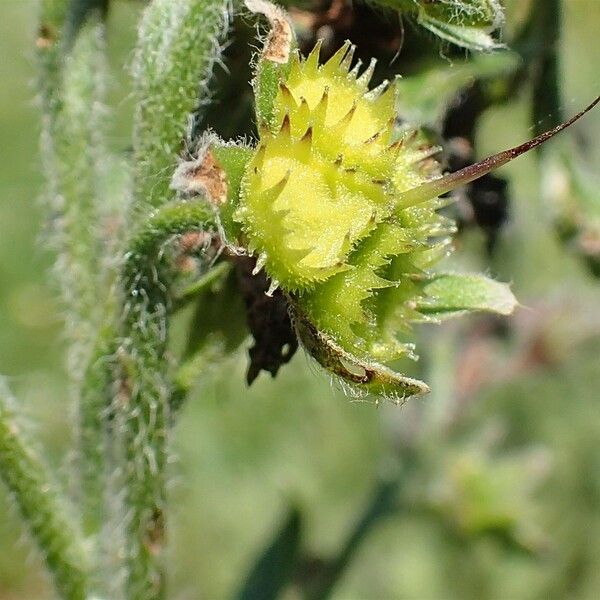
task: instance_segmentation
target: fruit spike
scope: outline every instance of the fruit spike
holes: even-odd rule
[[[382,97],[384,93],[391,91],[391,93],[396,93],[391,86],[389,80],[386,79],[380,84],[375,88],[371,90],[364,95],[367,100],[376,100],[381,97]]]
[[[350,64],[345,62],[346,55],[350,54],[351,59],[356,47],[347,40],[340,48],[327,62],[323,67],[321,67],[323,74],[330,76],[340,72],[347,72],[349,65]]]
[[[357,109],[357,103],[358,102],[354,101],[351,107],[345,115],[335,124],[334,128],[339,128],[343,131],[350,123]]]
[[[291,172],[288,170],[282,179],[269,188],[265,189],[263,192],[265,200],[272,204],[275,202],[282,192],[287,184],[290,178]]]
[[[279,283],[275,280],[271,280],[268,290],[265,292],[265,296],[272,297],[274,293],[279,287]]]
[[[258,274],[263,268],[267,261],[267,254],[265,253],[261,253],[256,260],[256,263],[252,271],[252,275],[254,276]]]
[[[382,135],[387,130],[381,130],[379,131],[378,131],[362,143],[364,144],[362,145],[369,145],[377,141]]]
[[[282,100],[283,104],[288,112],[292,110],[296,110],[298,106],[291,92],[287,86],[283,82],[279,82],[279,90]]]
[[[290,137],[291,133],[291,125],[289,113],[286,112],[283,119],[280,129],[280,134],[287,136],[285,137]]]
[[[372,58],[370,63],[366,70],[360,75],[357,80],[358,85],[366,90],[367,89],[373,75],[376,65],[376,59]]]
[[[355,52],[356,46],[350,45],[347,52],[341,62],[339,66],[340,70],[344,71],[349,72]]]
[[[304,68],[307,75],[315,75],[319,67],[320,52],[322,44],[322,40],[318,39],[313,49],[308,56],[304,62]]]
[[[416,187],[401,194],[398,205],[404,208],[416,205],[467,184],[506,164],[514,159],[549,140],[553,137],[573,124],[596,106],[600,100],[599,95],[591,104],[567,121],[549,130],[526,142],[488,157],[474,164],[455,172]]]
[[[359,77],[359,73],[363,63],[360,59],[358,59],[354,67],[349,71],[348,76],[351,78],[356,79]]]
[[[307,143],[310,147],[312,144],[313,129],[312,126],[309,126],[304,135],[300,140],[300,142]]]
[[[325,121],[329,100],[329,88],[325,86],[321,98],[317,104],[312,112],[312,118],[313,122],[323,127]]]

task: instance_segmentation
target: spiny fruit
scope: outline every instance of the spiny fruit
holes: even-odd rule
[[[257,64],[254,86],[260,141],[255,149],[208,138],[206,154],[197,160],[215,159],[228,176],[228,202],[215,201],[224,235],[233,252],[246,251],[256,258],[256,271],[264,268],[272,281],[271,291],[280,286],[286,296],[297,334],[307,351],[325,368],[359,393],[369,392],[398,401],[429,391],[426,383],[403,376],[383,365],[404,355],[413,356],[412,346],[397,339],[415,322],[436,321],[475,310],[510,315],[517,303],[508,286],[477,274],[437,273],[430,268],[449,253],[454,223],[437,212],[448,201],[440,196],[480,177],[546,141],[575,122],[599,102],[600,97],[567,122],[527,142],[484,159],[457,172],[442,176],[434,159],[437,149],[429,146],[419,132],[400,127],[395,121],[395,86],[386,84],[369,91],[374,61],[361,73],[360,62],[352,68],[353,46],[347,42],[324,66],[319,63],[320,44],[305,59],[293,50],[293,31],[285,13],[265,0],[246,0],[249,9],[265,14],[273,26]],[[198,163],[182,164],[182,175],[197,173]],[[185,178],[184,190],[195,189]]]
[[[274,283],[293,295],[300,308],[319,329],[328,333],[348,352],[388,361],[406,352],[407,347],[397,342],[388,325],[392,320],[400,330],[411,320],[424,320],[407,301],[419,291],[413,277],[447,252],[449,235],[454,229],[453,223],[435,212],[442,203],[434,196],[415,203],[403,203],[403,192],[417,188],[438,172],[432,156],[437,150],[426,145],[415,130],[398,132],[395,123],[395,89],[386,83],[371,91],[368,87],[375,64],[373,60],[361,75],[359,63],[351,69],[354,47],[347,42],[324,66],[319,64],[320,43],[305,60],[293,53],[288,77],[280,83],[270,123],[261,124],[259,146],[245,173],[236,219],[241,223],[249,250],[257,256],[258,268],[264,267]]]

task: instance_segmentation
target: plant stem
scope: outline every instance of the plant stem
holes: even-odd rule
[[[67,44],[71,44],[76,37],[79,31],[87,21],[91,17],[100,15],[103,18],[107,15],[109,0],[70,0],[66,24],[65,39]]]
[[[145,11],[140,28],[133,70],[137,108],[134,121],[134,154],[135,170],[133,219],[143,220],[149,209],[163,204],[174,196],[169,186],[181,151],[191,114],[208,99],[207,85],[214,65],[220,54],[220,44],[229,22],[230,0],[154,0]]]
[[[66,309],[66,322],[70,341],[69,370],[77,384],[81,379],[98,316],[97,312],[99,288],[100,246],[97,226],[99,207],[101,203],[103,153],[100,126],[102,109],[100,103],[104,88],[104,26],[98,19],[94,19],[80,31],[71,49],[67,53],[60,37],[38,42],[43,121],[41,150],[46,174],[46,194],[53,216],[53,231],[52,240],[58,255],[56,270]],[[60,32],[55,31],[51,35],[60,36]]]
[[[145,600],[165,597],[165,586],[163,564],[166,481],[167,435],[169,424],[169,399],[171,388],[168,378],[168,362],[165,356],[167,344],[167,321],[170,285],[175,272],[167,244],[174,235],[213,227],[213,212],[204,201],[169,204],[153,214],[131,239],[122,274],[123,304],[122,339],[116,356],[121,370],[120,391],[118,396],[126,463],[124,475],[126,522],[126,536],[127,598]]]
[[[559,49],[561,30],[561,0],[535,0],[532,9],[532,16],[539,45],[539,53],[537,61],[532,73],[533,89],[532,118],[535,135],[539,135],[563,122],[562,104],[560,94],[560,80]]]
[[[43,135],[48,135],[53,128],[61,106],[59,90],[61,86],[63,54],[62,47],[62,30],[64,26],[67,10],[68,0],[42,0],[40,10],[40,25],[38,31],[38,37],[36,41],[38,64],[40,72],[38,82],[41,104],[43,112]]]
[[[398,508],[396,501],[402,480],[398,478],[388,481],[380,481],[377,485],[370,500],[356,524],[349,534],[338,554],[330,563],[326,565],[322,574],[313,584],[309,583],[304,591],[304,599],[309,600],[324,600],[330,597],[336,585],[341,578],[357,550],[377,523],[383,518],[388,516]]]
[[[209,288],[216,282],[225,278],[231,269],[231,263],[223,261],[210,268],[207,272],[186,288],[174,299],[172,311],[175,312],[186,306]]]
[[[26,444],[19,426],[16,421],[12,405],[13,401],[3,381],[0,379],[0,476],[10,491],[19,510],[41,552],[52,575],[57,590],[62,597],[71,600],[84,600],[87,596],[87,576],[85,564],[85,553],[80,539],[73,525],[74,519],[69,517],[64,509],[63,501],[55,487],[47,478],[47,468],[32,449]]]
[[[98,533],[106,515],[103,506],[106,468],[104,462],[104,431],[106,410],[109,405],[110,374],[103,358],[106,345],[103,340],[100,348],[93,349],[98,332],[106,286],[98,224],[99,217],[106,202],[103,183],[104,168],[106,159],[101,131],[102,100],[106,76],[103,10],[100,2],[70,3],[63,0],[46,0],[42,5],[42,24],[38,46],[43,129],[41,145],[46,177],[46,192],[53,219],[52,241],[58,253],[56,270],[66,310],[66,322],[69,341],[68,368],[74,392],[78,395],[80,476],[79,491],[83,512],[83,528],[86,535],[92,537]]]
[[[106,462],[107,456],[107,419],[111,406],[113,391],[115,340],[114,320],[111,314],[99,334],[84,375],[80,391],[79,414],[79,475],[84,535],[89,536],[98,536],[106,519],[106,482],[109,475]]]

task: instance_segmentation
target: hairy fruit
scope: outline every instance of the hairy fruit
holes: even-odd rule
[[[404,356],[417,358],[406,338],[414,322],[435,322],[477,310],[508,316],[518,304],[508,286],[478,274],[444,273],[433,269],[450,251],[455,224],[438,211],[453,199],[443,195],[482,176],[547,141],[595,107],[599,99],[565,123],[533,139],[444,176],[434,158],[439,149],[431,146],[422,133],[396,122],[396,85],[386,82],[371,91],[369,85],[375,62],[362,71],[360,61],[352,66],[354,48],[348,41],[326,64],[320,64],[320,42],[305,59],[298,54],[286,14],[265,0],[246,0],[249,8],[266,16],[272,28],[256,66],[254,88],[259,137],[256,148],[228,144],[208,135],[198,162],[203,163],[212,148],[231,185],[227,202],[216,209],[222,233],[233,254],[248,253],[256,259],[255,274],[264,269],[271,282],[267,295],[280,288],[289,308],[296,334],[311,356],[355,392],[383,396],[397,401],[429,391],[426,384],[393,371],[386,364]]]
[[[360,63],[351,69],[353,47],[347,42],[325,65],[319,65],[319,44],[305,60],[293,53],[288,78],[280,82],[270,123],[262,123],[257,151],[245,171],[236,219],[240,221],[248,246],[274,282],[293,295],[304,315],[350,353],[390,361],[408,350],[384,330],[380,317],[399,323],[425,319],[406,302],[418,292],[418,284],[411,279],[445,253],[453,223],[435,212],[442,203],[435,197],[405,205],[402,193],[417,188],[438,172],[431,156],[438,150],[423,143],[416,131],[400,130],[395,124],[395,88],[385,83],[374,90],[368,90],[374,61],[361,74]]]

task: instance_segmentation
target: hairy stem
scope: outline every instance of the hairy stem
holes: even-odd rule
[[[70,0],[65,33],[65,40],[67,45],[70,45],[76,37],[79,31],[88,20],[99,15],[105,17],[108,10],[109,0]]]
[[[106,482],[109,475],[106,462],[107,454],[107,420],[111,406],[113,391],[115,340],[114,320],[107,319],[106,323],[99,333],[84,374],[80,391],[79,418],[79,476],[81,495],[81,506],[83,518],[83,529],[86,536],[98,536],[107,517],[105,504],[106,498]]]
[[[147,8],[141,23],[133,70],[137,106],[134,125],[134,159],[135,163],[134,218],[143,219],[149,208],[161,206],[173,196],[169,186],[190,120],[190,114],[208,100],[207,84],[220,54],[220,44],[229,22],[230,0],[154,0]]]
[[[99,260],[100,248],[97,233],[98,211],[102,201],[101,168],[103,164],[101,129],[101,100],[104,88],[104,26],[96,17],[81,30],[71,50],[66,52],[57,24],[43,25],[41,29],[49,37],[38,39],[43,130],[41,151],[46,175],[45,191],[52,216],[52,240],[58,254],[56,270],[66,308],[68,336],[71,343],[69,369],[75,382],[80,381],[97,317]]]
[[[169,288],[175,272],[168,243],[173,236],[190,231],[205,230],[213,225],[213,212],[204,201],[169,204],[153,214],[131,239],[123,268],[122,283],[124,302],[121,343],[117,353],[117,358],[121,372],[120,389],[117,399],[121,420],[126,463],[124,481],[127,522],[126,527],[127,598],[144,600],[165,597],[165,586],[163,565],[167,444],[167,433],[169,425],[169,400],[171,388],[168,378],[168,362],[165,355],[167,344],[167,318],[170,299]]]
[[[105,7],[100,2],[86,4],[56,0],[48,0],[42,4],[42,24],[37,44],[39,60],[43,131],[41,148],[46,178],[45,189],[52,216],[52,240],[57,252],[56,271],[66,309],[66,323],[69,342],[68,365],[73,387],[78,395],[79,431],[79,498],[82,504],[84,531],[87,536],[96,536],[106,515],[103,506],[105,476],[104,455],[104,422],[108,400],[109,377],[99,349],[93,350],[104,302],[103,285],[104,278],[98,222],[105,200],[103,177],[106,158],[102,136],[102,102],[106,77],[104,27],[102,17]]]
[[[74,519],[67,515],[61,498],[53,483],[47,477],[47,468],[24,440],[21,429],[15,417],[12,399],[3,381],[0,379],[0,476],[11,493],[20,512],[41,552],[52,575],[57,590],[62,597],[71,600],[84,600],[87,596],[87,577],[85,563],[85,553],[80,539],[73,524]]]

